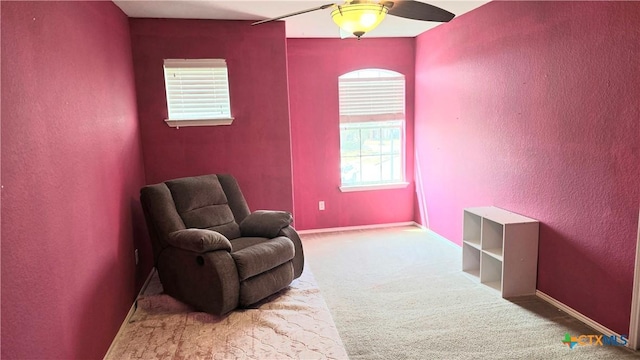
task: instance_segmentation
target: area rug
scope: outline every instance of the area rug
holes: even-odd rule
[[[333,359],[344,359],[348,358],[329,311],[312,274],[307,268],[299,279],[295,280],[290,287],[275,295],[255,308],[236,311],[222,318],[205,313],[193,311],[190,307],[162,293],[162,287],[155,274],[143,296],[138,299],[136,311],[116,341],[106,359]]]

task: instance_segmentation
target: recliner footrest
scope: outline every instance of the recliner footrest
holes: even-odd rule
[[[239,305],[245,307],[253,304],[287,287],[294,280],[294,274],[292,262],[288,261],[282,265],[241,282],[240,286]]]

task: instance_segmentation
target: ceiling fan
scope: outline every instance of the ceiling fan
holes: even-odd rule
[[[333,8],[331,15],[335,23],[339,26],[341,30],[353,35],[360,39],[361,36],[377,27],[384,18],[387,13],[394,16],[422,21],[447,22],[456,17],[453,13],[432,5],[412,0],[381,1],[369,0],[347,0],[343,5],[332,3],[256,22],[251,25],[257,25],[274,21],[310,12],[329,8]]]

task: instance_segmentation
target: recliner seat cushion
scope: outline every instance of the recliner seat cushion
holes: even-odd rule
[[[293,259],[295,252],[294,246],[292,241],[285,237],[278,237],[271,239],[265,239],[264,241],[254,245],[246,247],[231,254],[236,263],[239,279],[241,281],[265,272],[285,263]]]
[[[240,237],[229,241],[231,242],[232,248],[231,252],[235,252],[243,249],[247,247],[255,245],[263,242],[270,239],[263,237]]]

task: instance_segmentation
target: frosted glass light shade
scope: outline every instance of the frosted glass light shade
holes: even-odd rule
[[[377,27],[384,18],[388,11],[388,9],[381,4],[367,3],[360,3],[356,4],[347,4],[340,6],[335,10],[331,14],[333,20],[339,27],[348,32],[353,34],[359,38],[365,33],[370,31]]]

